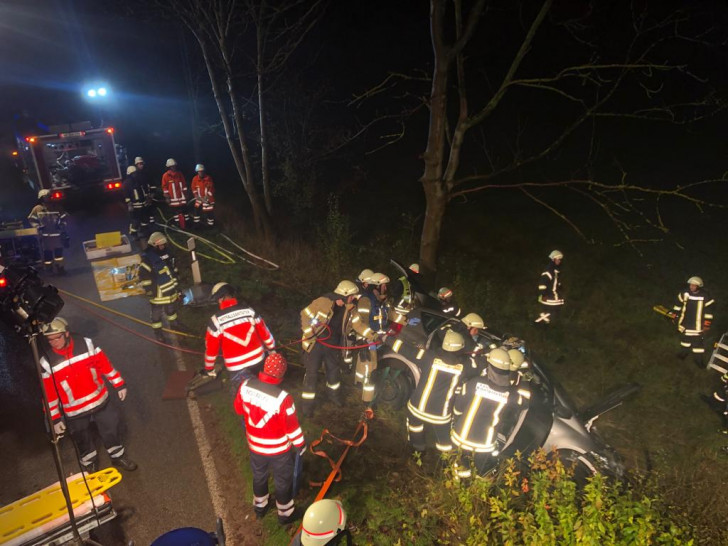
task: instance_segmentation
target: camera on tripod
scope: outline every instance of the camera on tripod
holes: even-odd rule
[[[56,288],[43,282],[34,268],[30,267],[0,265],[0,311],[3,320],[11,325],[20,333],[27,335],[38,330],[43,325],[53,320],[64,306],[64,301],[59,295]]]

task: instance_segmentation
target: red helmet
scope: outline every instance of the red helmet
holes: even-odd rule
[[[287,362],[283,355],[279,353],[273,353],[268,355],[264,362],[263,373],[271,377],[278,379],[282,379],[286,373],[287,367]]]

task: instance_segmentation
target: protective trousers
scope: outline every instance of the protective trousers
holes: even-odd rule
[[[269,456],[260,454],[250,451],[250,463],[253,476],[254,510],[260,516],[264,515],[267,510],[269,498],[268,480],[271,472],[274,480],[276,504],[279,521],[291,516],[294,511],[294,501],[292,493],[295,458],[294,450],[290,450],[282,454]]]
[[[214,209],[210,206],[205,207],[205,206],[198,203],[195,203],[193,211],[193,223],[195,227],[201,226],[212,227],[214,226]]]
[[[327,393],[330,399],[337,404],[341,404],[340,381],[341,374],[338,359],[337,350],[326,347],[319,343],[316,343],[309,353],[304,353],[303,360],[305,368],[305,374],[303,383],[302,400],[302,409],[305,414],[310,415],[313,410],[316,394],[316,389],[318,372],[322,363],[325,367]]]
[[[355,374],[355,384],[362,383],[362,401],[366,402],[370,402],[374,399],[375,391],[375,386],[372,380],[372,374],[377,368],[377,353],[376,348],[369,348],[365,349],[360,349],[357,354],[357,362]]]
[[[457,461],[454,465],[455,475],[461,479],[466,479],[472,477],[473,469],[479,475],[483,475],[489,471],[499,460],[491,453],[476,453],[464,450],[460,454]]]
[[[695,364],[699,367],[703,367],[704,363],[703,360],[703,356],[705,352],[703,335],[691,335],[681,334],[680,345],[681,345],[680,354],[680,358],[683,359],[688,356],[689,353],[692,352]]]
[[[406,418],[407,426],[408,440],[414,450],[424,452],[426,448],[425,426],[431,427],[435,433],[436,441],[436,447],[440,452],[447,453],[452,451],[452,444],[450,436],[450,423],[440,423],[436,424],[430,423],[426,423],[419,418],[410,413]]]
[[[90,413],[67,419],[67,426],[70,434],[77,446],[80,454],[80,461],[82,465],[87,467],[95,463],[98,457],[90,428],[92,423],[95,423],[103,444],[111,459],[122,457],[124,453],[124,448],[118,436],[119,414],[118,410],[112,402],[108,401],[101,409]]]
[[[177,302],[166,304],[159,304],[151,303],[151,321],[153,329],[160,330],[163,328],[163,317],[166,316],[171,329],[177,319]]]

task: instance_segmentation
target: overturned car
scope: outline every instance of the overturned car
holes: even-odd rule
[[[639,384],[628,384],[614,392],[598,403],[586,409],[578,410],[565,391],[533,357],[523,341],[513,337],[492,334],[484,330],[476,342],[487,350],[502,345],[518,349],[525,354],[528,367],[519,371],[522,381],[528,384],[531,394],[529,404],[521,409],[513,427],[503,440],[498,459],[508,458],[517,452],[527,455],[539,448],[557,452],[562,461],[575,464],[575,478],[584,478],[597,472],[621,478],[625,469],[615,450],[601,439],[594,428],[594,422],[602,414],[621,405],[626,398],[639,390]],[[460,328],[460,320],[434,309],[419,306],[408,314],[406,323],[399,332],[392,331],[379,350],[377,403],[403,408],[420,379],[421,371],[418,364],[438,342],[436,336],[449,326]]]

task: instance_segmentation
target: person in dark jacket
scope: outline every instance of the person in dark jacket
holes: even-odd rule
[[[541,308],[539,316],[534,322],[540,325],[549,325],[554,321],[558,312],[565,303],[561,290],[560,267],[564,256],[562,252],[558,250],[553,250],[549,255],[550,260],[545,270],[541,274],[538,287],[539,292],[538,301]]]
[[[158,340],[163,341],[163,317],[166,316],[170,329],[177,329],[177,310],[180,298],[178,272],[174,257],[167,248],[167,239],[161,232],[155,232],[150,235],[148,241],[149,246],[142,255],[142,261],[139,268],[140,283],[150,298],[152,327]]]

